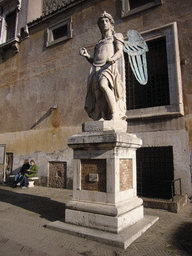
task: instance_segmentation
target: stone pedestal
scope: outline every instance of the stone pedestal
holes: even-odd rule
[[[118,233],[129,226],[132,225],[143,218],[143,211],[142,200],[137,197],[136,188],[136,149],[141,146],[142,141],[133,134],[129,134],[121,131],[126,125],[126,121],[120,121],[123,123],[114,123],[114,121],[105,121],[101,122],[92,122],[83,124],[84,133],[74,135],[68,139],[68,144],[74,151],[74,158],[73,195],[73,200],[66,204],[67,208],[65,218],[65,222],[87,227]],[[108,126],[110,130],[105,130]]]
[[[86,234],[91,234],[91,239],[98,240],[98,237],[103,237],[103,242],[110,234],[114,234],[113,240],[118,241],[122,239],[122,243],[124,248],[128,245],[150,226],[155,220],[153,217],[146,220],[143,220],[143,200],[137,197],[136,174],[136,149],[141,147],[142,141],[133,134],[126,133],[127,125],[126,121],[98,121],[96,122],[90,122],[83,124],[83,132],[80,134],[76,134],[68,138],[68,146],[72,148],[74,153],[73,158],[73,164],[74,168],[73,177],[73,199],[66,203],[65,222],[62,226],[64,230],[74,230],[76,227],[76,233],[85,237]],[[133,231],[133,234],[128,242],[125,237],[131,234],[127,230],[135,224],[140,222],[142,219],[142,228],[137,224],[137,231]],[[58,222],[56,228],[58,231]]]

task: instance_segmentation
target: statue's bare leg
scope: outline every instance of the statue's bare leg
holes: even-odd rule
[[[112,114],[112,119],[113,119],[117,118],[116,107],[116,103],[114,93],[109,87],[108,85],[108,81],[107,78],[103,77],[102,77],[99,82],[100,87],[103,92],[104,92],[106,100],[108,104]]]

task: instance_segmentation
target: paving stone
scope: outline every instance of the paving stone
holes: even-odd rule
[[[0,186],[0,255],[7,256],[25,256],[29,255],[42,256],[92,256],[145,256],[167,256],[174,255],[183,256],[192,255],[192,203],[188,202],[179,213],[171,213],[163,210],[145,209],[145,215],[158,216],[160,219],[125,250],[114,246],[107,245],[51,230],[46,229],[45,225],[54,221],[64,219],[64,207],[66,202],[72,198],[72,190],[59,189],[40,187],[36,187],[25,190],[18,188],[14,189],[6,186]]]

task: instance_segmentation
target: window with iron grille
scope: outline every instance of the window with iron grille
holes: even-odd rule
[[[168,105],[170,104],[169,93],[169,84],[168,73],[167,60],[166,45],[166,41],[165,37],[163,37],[147,42],[149,50],[147,53],[148,78],[148,83],[145,85],[141,85],[135,78],[129,64],[127,54],[125,54],[126,76],[126,85],[127,94],[126,92],[127,97],[126,101],[128,110],[134,109],[154,107],[159,106]]]
[[[175,22],[146,31],[141,34],[148,46],[149,50],[147,53],[147,57],[148,81],[146,85],[140,85],[136,80],[128,62],[128,57],[125,53],[126,82],[127,120],[141,119],[145,118],[171,116],[180,116],[184,115],[183,99],[182,92],[182,84],[180,62],[179,47],[177,27],[177,23]]]
[[[144,147],[140,148],[136,151],[137,167],[137,190],[138,196],[154,198],[170,199],[172,196],[172,182],[174,179],[173,155],[173,146],[166,146],[164,147]]]
[[[158,5],[162,4],[162,0],[122,0],[122,9],[121,16],[122,18],[133,14],[150,8]]]

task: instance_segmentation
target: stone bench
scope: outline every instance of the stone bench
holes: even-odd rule
[[[15,175],[8,175],[6,178],[6,180],[8,184],[8,185],[13,186],[14,182]]]
[[[13,179],[14,179],[15,175],[8,175],[8,178]]]
[[[34,184],[35,180],[39,180],[39,177],[32,177],[28,178],[28,187],[34,187]],[[10,183],[12,184],[14,180],[15,176],[16,175],[10,175],[8,176],[9,182]]]
[[[39,177],[29,177],[28,180],[28,187],[31,188],[29,187],[34,187],[34,184],[35,180],[39,180]]]

